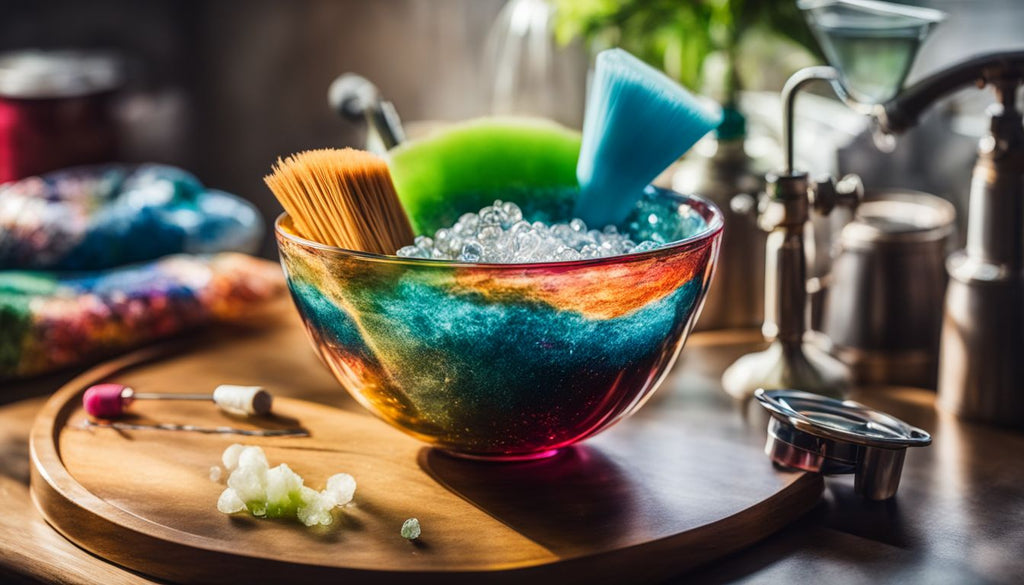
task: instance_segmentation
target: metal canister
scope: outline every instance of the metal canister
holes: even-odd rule
[[[955,209],[949,202],[935,196],[913,191],[889,191],[867,196],[858,209],[855,219],[842,229],[839,240],[839,252],[834,262],[830,286],[824,307],[823,328],[831,343],[830,352],[850,366],[857,381],[866,384],[893,384],[932,388],[936,385],[937,362],[946,278],[944,265],[955,229]]]
[[[113,161],[116,157],[116,128],[110,101],[115,90],[120,87],[122,78],[118,60],[110,54],[73,51],[19,51],[0,54],[0,183],[42,173],[69,166]]]

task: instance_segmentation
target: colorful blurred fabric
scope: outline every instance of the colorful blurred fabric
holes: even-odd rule
[[[229,251],[252,253],[257,249],[263,235],[262,219],[254,207],[238,197],[219,191],[206,189],[193,175],[172,166],[149,164],[140,166],[112,165],[76,167],[26,179],[0,186],[0,269],[83,270],[105,269],[179,253],[207,253]]]
[[[24,271],[0,271],[0,378],[31,375],[70,365],[80,364],[168,336],[211,321],[244,317],[264,302],[282,293],[284,285],[279,268],[273,263],[237,253],[224,253],[210,256],[175,255],[150,263],[81,276],[63,276],[52,273]]]
[[[252,252],[258,247],[264,228],[261,217],[248,202],[226,193],[205,188],[194,176],[180,169],[162,165],[106,165],[68,169],[0,186],[0,379],[32,375],[72,365],[84,364],[216,320],[243,318],[285,289],[278,265],[236,252]]]

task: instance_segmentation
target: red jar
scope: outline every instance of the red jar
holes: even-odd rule
[[[71,51],[20,51],[0,54],[0,183],[75,165],[108,162],[116,159],[117,147],[116,129],[111,105],[112,97],[122,82],[117,60],[111,55]]]

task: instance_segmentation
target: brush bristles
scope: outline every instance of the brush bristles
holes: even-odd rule
[[[669,165],[721,122],[721,112],[707,108],[686,90],[660,72],[620,49],[610,49],[598,54],[593,83],[588,97],[577,175],[581,190],[575,213],[589,224],[598,227],[625,219],[648,184]]]
[[[347,148],[305,151],[277,161],[272,173],[263,179],[291,218],[294,226],[301,236],[320,243],[352,250],[388,255],[413,242],[411,224],[397,196],[386,161],[368,152]]]

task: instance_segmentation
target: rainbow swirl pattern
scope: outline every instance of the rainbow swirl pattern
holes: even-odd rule
[[[707,289],[718,250],[721,230],[720,211],[699,199],[652,189],[648,195],[670,210],[695,210],[702,219],[699,232],[658,234],[671,244],[652,251],[603,259],[528,265],[466,264],[370,255],[315,244],[296,236],[286,215],[277,222],[277,239],[291,294],[317,351],[343,386],[365,407],[393,425],[433,445],[465,455],[495,458],[538,457],[591,436],[638,408],[653,391],[680,351]],[[680,227],[679,222],[661,221],[661,225]]]

